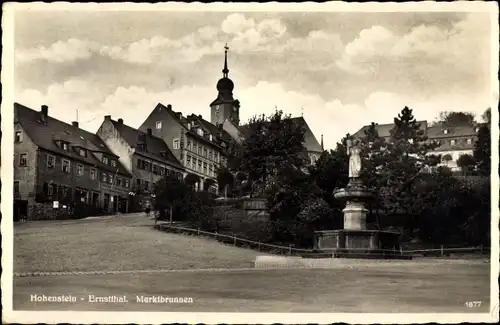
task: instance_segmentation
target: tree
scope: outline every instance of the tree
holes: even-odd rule
[[[263,115],[259,117],[255,117],[251,119],[248,125],[248,132],[242,144],[238,170],[246,174],[249,182],[253,183],[258,192],[262,194],[266,188],[270,186],[274,179],[285,167],[289,167],[295,170],[303,170],[309,161],[306,150],[303,145],[305,131],[301,124],[297,122],[288,115],[283,115],[283,111],[277,111],[269,117]]]
[[[487,125],[483,125],[478,131],[477,136],[477,140],[474,145],[473,153],[476,163],[477,169],[481,175],[487,176],[490,175],[491,157],[491,138],[490,129]]]
[[[373,126],[368,130],[362,142],[365,146],[364,155],[365,177],[370,185],[378,189],[379,195],[378,206],[388,215],[405,213],[408,217],[416,215],[420,206],[414,202],[413,193],[414,183],[422,172],[437,164],[435,157],[428,155],[429,151],[435,148],[437,144],[427,141],[427,138],[414,117],[411,110],[406,106],[394,120],[395,125],[390,133],[390,138],[386,141],[379,140],[373,130]],[[366,144],[371,144],[372,148],[366,148]]]
[[[452,156],[450,154],[446,154],[442,157],[442,161],[447,165],[449,164],[449,162],[453,160]]]
[[[468,154],[464,154],[460,156],[457,161],[457,166],[461,168],[461,170],[465,173],[470,172],[471,168],[476,165],[476,162],[473,156]]]
[[[474,114],[473,114],[466,112],[442,112],[440,113],[439,122],[437,123],[450,126],[452,126],[473,125],[475,117]]]
[[[224,195],[227,196],[230,187],[232,191],[232,189],[234,185],[234,177],[232,173],[230,172],[228,168],[224,167],[221,168],[217,170],[217,180],[220,192],[221,191],[223,191]]]
[[[483,113],[481,117],[482,117],[483,121],[489,125],[491,125],[491,108],[487,108],[489,109],[486,109],[484,113]]]
[[[160,213],[159,219],[161,220],[170,219],[170,214],[178,216],[183,214],[179,211],[187,207],[185,204],[191,196],[192,188],[187,184],[181,181],[172,175],[167,175],[154,184],[153,191],[155,195],[155,204],[154,209]]]

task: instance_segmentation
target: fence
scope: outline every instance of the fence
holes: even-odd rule
[[[237,237],[234,235],[223,234],[215,232],[216,233],[196,229],[178,226],[166,222],[164,223],[157,223],[155,227],[161,230],[165,230],[176,233],[186,233],[199,236],[206,236],[215,238],[217,241],[236,246],[256,249],[259,251],[285,255],[294,255],[305,256],[318,254],[318,250],[295,248],[293,245],[283,246],[265,243]],[[441,248],[435,249],[407,250],[400,249],[399,251],[389,250],[378,250],[394,254],[420,256],[448,257],[452,255],[471,253],[489,254],[491,248],[482,246],[478,247],[452,248],[446,248],[442,245]],[[337,249],[322,249],[321,252],[326,254],[330,251],[333,253]],[[349,250],[367,251],[363,248]]]

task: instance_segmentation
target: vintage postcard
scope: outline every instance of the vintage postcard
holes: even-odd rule
[[[358,323],[425,323],[498,322],[499,307],[498,154],[499,39],[498,6],[495,2],[450,2],[368,3],[104,3],[7,3],[3,4],[1,142],[2,317],[4,323],[178,323],[237,324]]]

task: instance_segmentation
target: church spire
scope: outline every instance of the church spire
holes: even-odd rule
[[[226,43],[224,47],[225,51],[225,55],[224,68],[222,71],[223,73],[223,77],[226,78],[228,77],[228,73],[229,71],[227,61],[227,53],[229,49],[229,48]]]

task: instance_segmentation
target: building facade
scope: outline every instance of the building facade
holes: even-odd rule
[[[40,219],[51,218],[50,213],[54,214],[77,201],[93,207],[103,213],[128,212],[128,195],[131,184],[131,176],[119,161],[119,157],[109,150],[102,140],[94,134],[81,129],[76,121],[70,125],[49,116],[48,107],[43,105],[39,112],[20,104],[14,103],[14,187],[15,213],[27,215],[28,219]],[[47,210],[47,204],[52,206]]]
[[[227,141],[231,138],[220,128],[203,119],[202,115],[190,115],[186,117],[181,114],[183,113],[173,111],[171,105],[165,106],[159,103],[139,128],[139,130],[144,131],[151,130],[152,135],[163,140],[175,157],[182,165],[186,172],[186,178],[189,174],[196,175],[199,179],[197,186],[197,190],[209,190],[213,192],[217,192],[217,170],[227,163],[227,156],[226,149],[228,145]]]
[[[166,175],[172,175],[179,179],[183,178],[185,172],[183,167],[168,148],[164,141],[154,136],[149,128],[146,133],[124,124],[123,119],[113,120],[109,115],[104,117],[104,121],[96,133],[113,152],[120,157],[120,162],[132,176],[132,184],[130,194],[134,199],[132,204],[134,210],[141,210],[151,204],[152,199],[151,195],[154,189],[154,184]]]
[[[428,141],[436,142],[439,146],[427,154],[441,155],[441,165],[449,167],[452,171],[456,171],[460,170],[457,164],[458,159],[464,154],[473,155],[474,144],[477,140],[477,133],[482,124],[476,123],[465,125],[453,125],[437,124],[430,126],[427,121],[418,121],[417,123],[424,132],[424,134],[428,139]],[[396,126],[392,123],[390,124],[377,124],[376,128],[380,137],[389,140],[391,130]],[[352,136],[360,138],[364,136],[370,125],[365,125]]]

